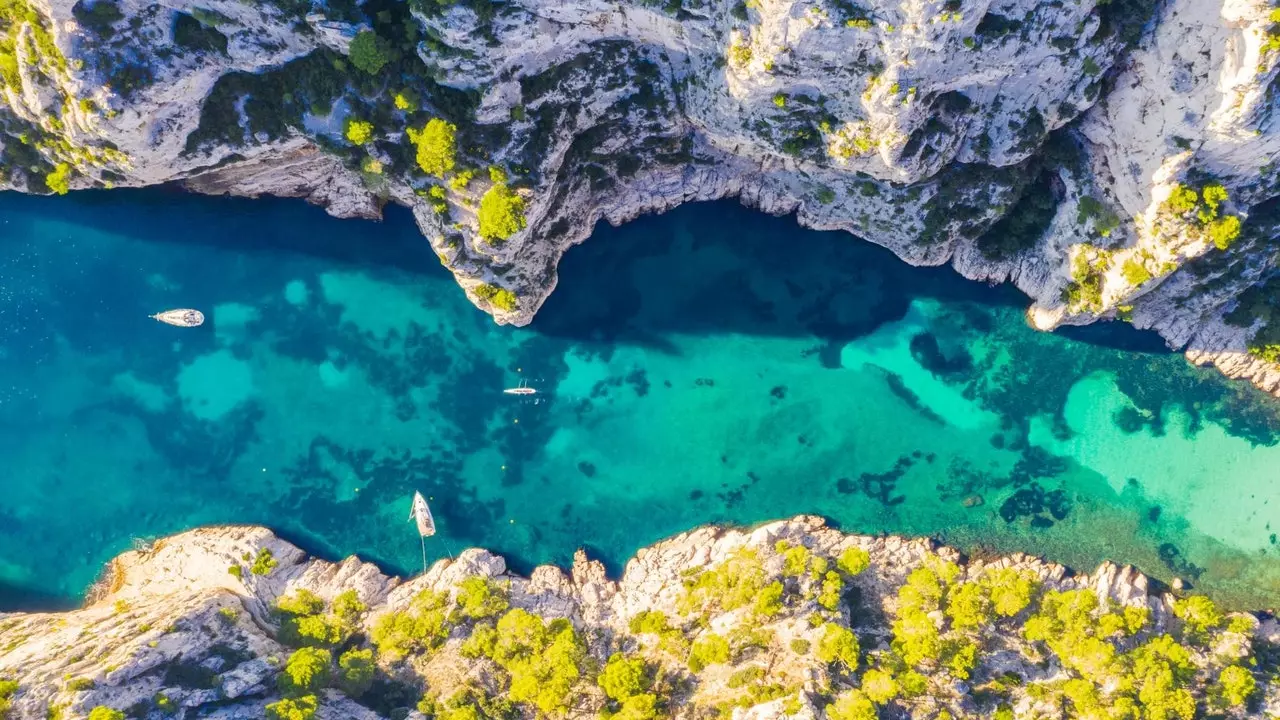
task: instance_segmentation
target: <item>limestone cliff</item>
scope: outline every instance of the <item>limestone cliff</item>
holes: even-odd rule
[[[1245,615],[1225,616],[1204,600],[1160,594],[1134,569],[1105,564],[1087,576],[1026,556],[964,560],[953,550],[921,540],[851,536],[826,527],[820,518],[801,517],[748,530],[697,529],[638,552],[617,581],[579,551],[571,571],[543,565],[526,578],[510,573],[501,557],[471,549],[410,580],[389,577],[356,557],[334,564],[312,558],[262,528],[232,527],[194,530],[116,558],[86,607],[72,612],[0,615],[0,717],[78,718],[101,706],[134,718],[395,717],[425,713],[445,718],[590,717],[605,709],[633,718],[807,718],[1082,717],[1087,702],[1132,708],[1135,717],[1190,718],[1197,707],[1220,717],[1260,717],[1280,710],[1279,624]],[[1167,701],[1173,714],[1153,715]]]
[[[444,263],[476,302],[502,322],[526,324],[556,283],[556,262],[601,219],[616,223],[686,202],[732,196],[769,213],[793,213],[807,227],[848,230],[916,264],[948,263],[970,279],[1013,282],[1033,299],[1029,320],[1041,328],[1117,316],[1156,330],[1191,357],[1280,392],[1280,325],[1269,329],[1280,182],[1277,67],[1280,63],[1280,11],[1263,0],[1117,0],[1063,4],[1054,0],[667,0],[413,0],[241,2],[237,0],[12,0],[3,21],[4,166],[9,186],[34,191],[179,182],[199,192],[301,196],[341,216],[376,217],[384,201],[407,204]],[[415,133],[434,117],[456,126],[457,158],[433,170],[413,149]],[[515,192],[519,218],[500,230],[482,229],[478,209],[496,184]]]

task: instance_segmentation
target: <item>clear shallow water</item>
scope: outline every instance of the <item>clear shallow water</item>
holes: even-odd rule
[[[57,198],[0,197],[0,609],[73,603],[111,556],[141,539],[211,523],[265,523],[323,556],[357,553],[401,573],[416,570],[420,548],[405,518],[413,489],[429,494],[443,533],[427,545],[432,557],[477,544],[505,554],[519,565],[567,561],[580,545],[618,568],[638,547],[707,521],[749,523],[805,512],[824,514],[849,530],[933,535],[975,551],[1032,551],[1088,569],[1105,557],[1130,562],[1163,579],[1180,576],[1234,604],[1265,608],[1280,594],[1280,482],[1280,410],[1273,400],[1164,351],[1157,339],[1117,324],[1059,335],[1027,329],[1018,292],[968,283],[945,269],[910,269],[882,250],[840,234],[814,232],[725,203],[688,207],[618,229],[605,227],[564,259],[559,287],[530,329],[499,328],[467,303],[403,211],[381,224],[334,220],[296,201],[242,201],[119,191]],[[169,328],[145,316],[178,306],[200,307],[210,320],[196,330]],[[541,405],[500,394],[524,377],[544,392]]]

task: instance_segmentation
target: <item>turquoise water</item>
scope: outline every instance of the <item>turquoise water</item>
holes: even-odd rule
[[[1263,607],[1279,596],[1280,414],[1275,401],[1166,352],[1156,338],[1115,323],[1065,334],[1034,333],[1023,322],[1023,296],[967,282],[945,269],[916,269],[844,234],[808,232],[728,203],[693,206],[616,229],[605,227],[564,259],[559,287],[530,328],[499,327],[469,305],[403,211],[392,210],[383,224],[335,220],[296,201],[210,199],[157,192],[113,192],[56,198],[0,197],[0,607],[50,606],[75,601],[112,555],[143,539],[211,523],[264,523],[325,557],[356,553],[401,573],[417,569],[420,546],[405,517],[415,488],[430,496],[442,533],[427,544],[432,558],[475,544],[506,554],[518,565],[567,561],[580,545],[617,568],[639,547],[706,521],[754,522],[805,512],[824,514],[849,530],[930,534],[976,551],[1028,550],[1087,568],[1105,557],[1132,563],[1161,578],[1182,577],[1236,605]],[[194,331],[157,324],[147,314],[182,305],[202,308],[210,321]],[[538,404],[500,393],[524,379],[543,392]]]

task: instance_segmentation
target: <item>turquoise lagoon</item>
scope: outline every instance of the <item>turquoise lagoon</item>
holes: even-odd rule
[[[707,522],[753,523],[800,513],[819,513],[848,530],[931,535],[974,552],[1028,551],[1089,569],[1104,558],[1133,563],[1158,578],[1181,577],[1237,606],[1267,607],[1280,595],[1280,443],[1280,407],[1269,397],[1188,364],[1153,337],[1116,323],[1057,335],[1028,330],[1019,293],[966,282],[946,269],[912,269],[880,249],[846,235],[814,232],[725,203],[687,207],[617,229],[604,227],[564,259],[558,288],[530,328],[500,327],[469,305],[403,211],[391,209],[384,224],[336,220],[296,201],[215,199],[160,192],[110,192],[52,198],[0,195],[0,607],[48,607],[76,602],[110,557],[141,540],[211,523],[263,523],[324,557],[358,554],[400,574],[419,570],[419,545],[405,517],[415,488],[430,496],[442,533],[426,545],[432,558],[480,545],[504,554],[520,569],[542,562],[567,563],[579,546],[617,570],[637,548]],[[191,331],[148,320],[158,309],[201,307],[210,321]],[[500,393],[524,378],[543,392],[537,404]]]

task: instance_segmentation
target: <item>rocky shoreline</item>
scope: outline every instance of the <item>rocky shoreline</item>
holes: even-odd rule
[[[803,516],[750,529],[700,528],[640,550],[616,581],[580,550],[570,570],[540,565],[527,578],[511,574],[502,558],[474,548],[411,579],[393,578],[354,556],[336,564],[315,559],[261,527],[222,527],[194,530],[117,557],[85,608],[69,612],[0,614],[0,714],[12,719],[101,717],[112,708],[133,717],[264,717],[378,718],[417,713],[457,719],[467,706],[494,720],[542,714],[584,718],[609,709],[636,717],[703,717],[710,711],[741,718],[956,717],[1051,717],[1080,700],[1081,682],[1093,682],[1115,702],[1155,703],[1151,694],[1119,692],[1099,674],[1124,672],[1172,634],[1187,649],[1173,689],[1228,718],[1280,711],[1280,684],[1274,682],[1280,626],[1271,616],[1225,615],[1200,601],[1159,591],[1135,569],[1105,563],[1087,576],[1024,554],[971,560],[928,540],[850,535],[827,527],[820,517]],[[532,615],[538,628],[573,636],[572,674],[556,698],[520,689],[528,670],[501,653],[504,632]],[[1079,641],[1110,646],[1115,664],[1088,665],[1052,635],[1040,640],[1033,627],[1067,617],[1066,602],[1104,629]],[[296,666],[317,654],[337,662],[327,684],[298,686]],[[635,693],[619,698],[609,679],[624,659],[643,669]],[[1224,689],[1241,671],[1246,664],[1251,678],[1241,699]],[[499,651],[485,651],[475,638],[496,632]],[[887,692],[882,686],[890,674],[898,685],[921,684],[916,690]],[[847,715],[855,704],[872,715]],[[560,682],[546,675],[536,685]]]

